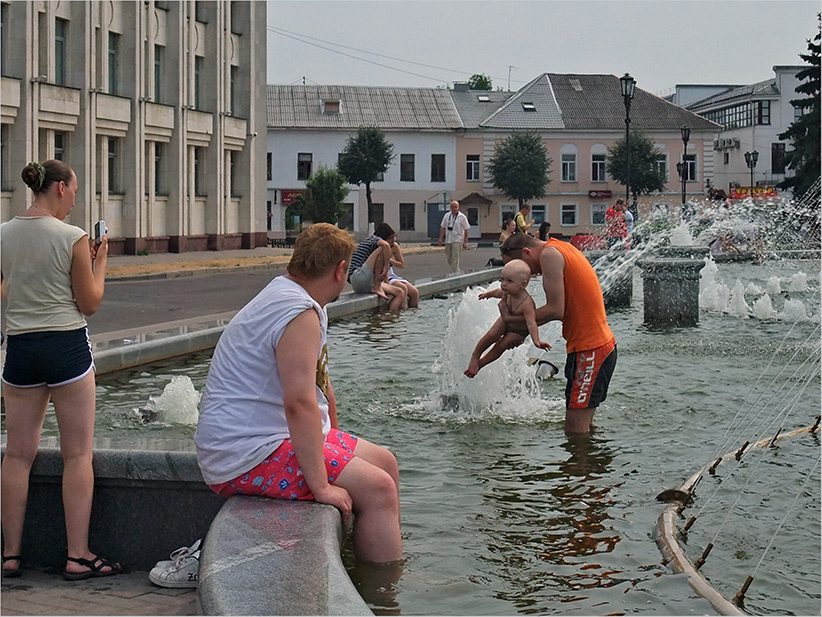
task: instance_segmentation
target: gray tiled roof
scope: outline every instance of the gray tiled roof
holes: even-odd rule
[[[508,91],[489,91],[471,90],[463,91],[451,90],[450,92],[465,128],[478,128],[480,123],[484,120],[516,93]],[[488,102],[481,102],[478,97],[488,97]]]
[[[619,78],[613,75],[591,74],[547,74],[560,106],[565,127],[571,129],[625,129],[625,110]],[[718,130],[718,125],[637,87],[630,108],[631,129],[649,130],[678,129],[685,124],[693,130]]]
[[[546,73],[538,77],[515,93],[493,92],[494,98],[483,107],[474,101],[479,91],[457,92],[451,93],[466,128],[535,129],[624,130],[625,110],[618,77],[613,75],[569,74],[556,74]],[[646,91],[636,88],[630,114],[632,128],[650,131],[678,129],[686,124],[693,130],[719,130],[718,125]],[[524,111],[523,102],[533,102],[536,111]],[[488,115],[483,119],[478,118],[483,109]],[[504,95],[511,97],[504,101]]]
[[[507,102],[481,122],[480,126],[485,128],[532,129],[536,130],[558,128],[564,128],[562,111],[558,103],[547,74],[542,74],[514,94]],[[530,111],[526,110],[525,106],[530,104],[534,108]]]
[[[705,99],[698,101],[687,106],[688,110],[700,110],[721,105],[744,101],[757,96],[778,96],[779,92],[776,86],[776,78],[771,79],[753,84],[738,87]]]
[[[267,85],[267,120],[269,128],[290,128],[355,129],[360,126],[374,126],[384,129],[435,129],[450,130],[462,127],[462,123],[448,89],[349,86]],[[323,100],[340,100],[340,113],[323,113]]]

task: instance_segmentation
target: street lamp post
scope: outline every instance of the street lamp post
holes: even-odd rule
[[[750,196],[753,200],[754,192],[754,170],[756,166],[758,159],[759,153],[755,149],[751,152],[747,152],[744,154],[746,163],[750,170]]]
[[[691,132],[689,127],[683,126],[681,129],[681,136],[683,143],[683,151],[680,176],[681,176],[682,188],[681,204],[683,213],[684,213],[686,200],[686,185],[688,172],[687,161],[687,146]]]
[[[636,85],[636,81],[626,72],[624,76],[620,78],[621,92],[625,108],[625,140],[627,160],[626,189],[626,207],[630,202],[630,169],[631,165],[630,154],[629,131],[630,119],[630,107],[634,94]]]

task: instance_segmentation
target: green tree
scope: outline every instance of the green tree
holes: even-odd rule
[[[795,196],[802,197],[820,176],[820,38],[822,34],[822,14],[818,14],[818,30],[813,40],[808,39],[808,54],[798,54],[808,65],[796,74],[801,83],[796,89],[797,93],[803,94],[807,97],[792,100],[791,104],[797,109],[802,110],[802,115],[792,122],[784,133],[779,134],[780,139],[792,141],[793,149],[786,153],[785,160],[788,168],[795,170],[795,175],[779,183],[778,188],[792,188]]]
[[[552,161],[542,140],[535,132],[516,133],[495,147],[495,151],[487,166],[487,171],[494,186],[510,199],[517,199],[520,208],[526,200],[544,197],[546,187],[550,181],[549,176]]]
[[[306,182],[306,191],[298,196],[293,203],[293,210],[304,218],[314,223],[323,222],[336,224],[344,212],[343,202],[351,190],[346,186],[347,178],[335,168],[327,168],[320,165]]]
[[[665,173],[657,168],[657,160],[662,154],[654,145],[653,140],[640,131],[633,129],[630,133],[630,191],[633,203],[636,203],[638,195],[665,190]],[[608,149],[607,162],[608,172],[611,179],[623,185],[627,184],[629,172],[628,147],[626,148],[625,139],[621,139]]]
[[[492,90],[492,81],[490,77],[484,74],[477,73],[473,75],[469,78],[468,85],[471,90],[485,90],[489,91]]]
[[[386,171],[395,157],[392,144],[387,140],[383,131],[376,127],[361,126],[355,135],[348,138],[346,145],[340,157],[339,169],[349,182],[356,185],[364,184],[366,188],[366,195],[368,207],[370,213],[372,206],[371,183],[377,180],[378,176]]]

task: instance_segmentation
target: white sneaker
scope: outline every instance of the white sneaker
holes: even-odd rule
[[[200,550],[189,552],[186,548],[177,550],[175,560],[160,562],[149,572],[149,579],[158,586],[170,588],[197,588]]]
[[[199,539],[189,547],[182,547],[177,549],[170,554],[171,559],[158,561],[155,565],[155,569],[161,567],[165,567],[169,566],[182,556],[189,555],[200,549],[202,540]]]

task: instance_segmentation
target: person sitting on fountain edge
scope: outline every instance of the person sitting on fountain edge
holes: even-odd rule
[[[345,522],[353,511],[356,516],[353,535],[355,555],[359,560],[374,563],[398,562],[402,555],[400,528],[398,464],[393,454],[386,449],[338,430],[336,401],[328,373],[326,304],[336,300],[344,288],[354,245],[347,232],[327,223],[316,223],[298,235],[286,275],[275,278],[228,323],[216,347],[205,384],[194,441],[203,478],[213,491],[222,496],[239,494],[314,501],[336,506]]]
[[[551,345],[540,340],[538,328],[535,318],[535,302],[526,289],[530,279],[530,269],[523,260],[511,260],[502,269],[500,287],[487,293],[485,297],[501,297],[499,304],[500,316],[491,327],[486,334],[481,337],[471,356],[468,367],[464,374],[472,379],[481,368],[499,358],[503,352],[522,343],[527,335],[530,334],[534,345],[541,349],[550,349]],[[523,316],[526,325],[525,329],[508,326],[502,318],[506,314]],[[490,345],[494,345],[485,355],[481,355]]]
[[[589,433],[596,406],[606,399],[608,388],[617,360],[616,341],[607,321],[602,291],[596,273],[584,255],[569,243],[553,238],[544,243],[526,234],[515,234],[506,240],[501,248],[502,258],[506,263],[514,259],[521,259],[527,263],[532,274],[541,274],[547,303],[536,309],[536,320],[539,325],[555,320],[561,320],[567,355],[565,374],[567,381],[565,427],[566,433]],[[523,327],[524,319],[517,315],[507,315],[502,317],[509,327]],[[480,294],[479,299],[495,297],[493,291]]]

